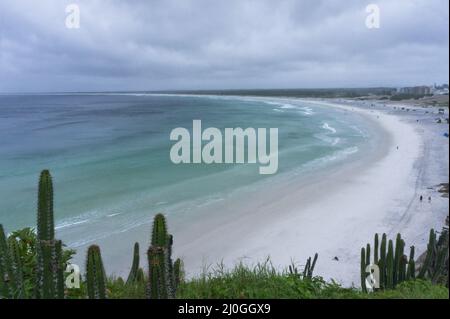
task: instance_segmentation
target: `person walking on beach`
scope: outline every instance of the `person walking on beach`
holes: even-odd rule
[[[420,196],[420,202],[424,201],[423,200],[423,196],[421,194]]]
[[[431,196],[430,197],[429,195],[428,200],[431,204]]]

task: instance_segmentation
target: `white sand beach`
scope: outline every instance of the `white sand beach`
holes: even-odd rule
[[[326,102],[329,106],[343,108],[352,112],[357,112],[371,119],[380,127],[380,138],[377,149],[367,157],[338,169],[319,180],[299,181],[275,187],[268,191],[226,207],[218,207],[220,214],[209,215],[192,226],[173,225],[172,229],[176,236],[175,254],[183,257],[189,275],[196,275],[206,266],[222,261],[229,267],[240,260],[249,264],[263,261],[269,255],[275,267],[284,268],[293,260],[301,266],[307,258],[316,252],[320,255],[315,272],[328,280],[332,278],[346,285],[359,285],[359,268],[360,248],[372,240],[375,232],[385,232],[392,238],[398,232],[402,233],[408,245],[415,244],[420,254],[424,249],[430,227],[441,228],[448,210],[448,200],[441,197],[428,187],[448,180],[448,170],[439,169],[439,165],[448,165],[448,139],[426,132],[433,129],[434,124],[415,124],[413,120],[382,111]],[[432,197],[432,203],[418,201],[420,195]],[[439,139],[437,149],[428,149],[433,139]]]
[[[228,268],[240,261],[250,264],[264,261],[269,255],[274,266],[282,270],[293,261],[301,268],[308,257],[319,253],[315,274],[327,280],[334,279],[346,286],[354,285],[359,287],[360,248],[373,241],[373,234],[386,232],[391,239],[400,231],[408,246],[415,245],[419,256],[424,250],[430,228],[441,229],[448,212],[448,198],[443,198],[438,194],[435,186],[448,180],[448,139],[442,136],[442,131],[448,131],[448,126],[435,124],[433,114],[425,114],[423,110],[408,113],[383,106],[369,107],[362,103],[358,107],[354,101],[316,101],[309,102],[340,108],[349,112],[356,112],[365,118],[374,128],[376,134],[371,140],[373,147],[358,159],[311,176],[292,177],[259,189],[232,195],[231,199],[210,203],[198,209],[194,220],[188,215],[169,220],[169,230],[174,236],[174,256],[183,258],[187,276],[196,276],[209,267],[213,267],[222,261]],[[126,275],[131,262],[130,250],[134,241],[140,242],[143,254],[148,244],[150,224],[137,227],[130,231],[98,240],[106,263],[116,268],[108,270],[118,275]],[[427,199],[420,203],[419,195]],[[428,203],[428,196],[432,196],[432,202]]]

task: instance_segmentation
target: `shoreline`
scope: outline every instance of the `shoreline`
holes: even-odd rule
[[[417,181],[420,171],[417,164],[426,161],[429,156],[423,149],[427,136],[418,131],[411,121],[385,111],[362,108],[354,102],[350,105],[345,105],[335,100],[302,100],[306,102],[338,107],[347,111],[357,112],[380,127],[378,143],[382,148],[351,163],[342,165],[334,172],[314,176],[309,180],[299,182],[296,180],[271,188],[271,194],[255,192],[241,195],[242,200],[233,205],[219,203],[213,204],[215,214],[210,214],[211,205],[207,205],[195,223],[183,223],[183,218],[176,222],[169,220],[169,230],[174,236],[174,256],[184,259],[188,277],[198,275],[209,266],[223,262],[228,267],[239,261],[249,264],[264,261],[269,255],[276,268],[286,268],[292,259],[301,267],[307,258],[317,252],[319,257],[315,272],[327,280],[332,278],[345,285],[359,285],[359,249],[372,240],[376,232],[386,232],[391,238],[400,230],[408,245],[414,244],[420,254],[424,247],[429,228],[441,225],[445,217],[438,222],[437,216],[432,220],[420,215],[420,210],[413,210],[417,194]],[[103,250],[106,264],[114,264],[115,275],[126,276],[131,262],[131,255],[122,256],[123,250],[110,248],[124,246],[123,234],[98,241]],[[130,252],[133,241],[139,241],[145,248],[148,244],[149,223],[127,232],[127,242]],[[80,263],[84,256],[80,248]]]
[[[408,124],[402,123],[395,117],[376,112],[322,102],[316,102],[322,105],[327,105],[358,113],[379,124],[386,134],[377,143],[380,148],[350,164],[342,166],[322,180],[313,178],[310,185],[305,185],[305,181],[291,183],[273,191],[275,195],[265,194],[259,198],[258,211],[252,212],[252,207],[247,208],[241,207],[239,216],[233,221],[229,223],[198,226],[199,230],[207,228],[216,229],[201,237],[179,236],[177,242],[191,244],[178,244],[175,248],[175,253],[180,252],[186,261],[188,271],[198,272],[200,265],[184,252],[197,256],[203,252],[218,251],[218,253],[209,253],[202,258],[204,264],[222,261],[227,267],[239,261],[252,264],[264,260],[269,256],[277,269],[286,267],[292,260],[302,266],[307,257],[319,254],[316,272],[327,280],[332,278],[346,285],[358,285],[360,249],[370,240],[376,232],[386,232],[392,237],[392,233],[386,230],[386,219],[395,214],[391,209],[395,201],[410,197],[411,190],[399,189],[404,188],[420,150],[414,139],[419,138]],[[240,244],[233,244],[234,238],[239,238]],[[401,168],[394,164],[403,159]],[[395,145],[406,145],[397,150]],[[333,260],[336,256],[340,261]]]

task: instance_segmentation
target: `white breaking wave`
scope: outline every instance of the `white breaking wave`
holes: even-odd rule
[[[334,135],[337,131],[337,130],[329,125],[329,124],[325,122],[322,126],[322,128],[332,132]]]
[[[332,154],[313,160],[304,165],[305,168],[309,168],[309,169],[321,167],[326,165],[331,162],[342,160],[346,159],[349,156],[358,152],[359,148],[355,146],[354,147],[350,147],[342,150],[337,151]]]
[[[56,231],[57,230],[66,228],[89,222],[89,221],[87,218],[86,220],[68,221],[64,221],[55,226]]]

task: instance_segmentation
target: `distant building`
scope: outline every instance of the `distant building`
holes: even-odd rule
[[[402,94],[415,95],[425,95],[432,94],[432,87],[426,86],[416,86],[414,87],[404,87],[399,89],[398,92],[398,93]]]

